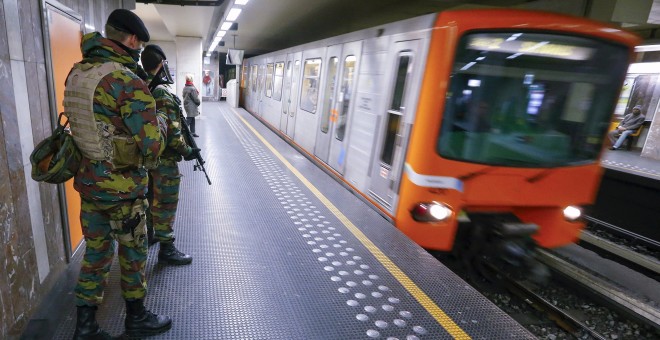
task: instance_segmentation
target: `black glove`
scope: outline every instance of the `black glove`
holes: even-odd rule
[[[184,160],[189,161],[197,158],[201,149],[197,148],[192,148],[192,150],[190,154],[186,156],[184,156]]]

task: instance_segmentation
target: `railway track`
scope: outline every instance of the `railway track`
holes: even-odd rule
[[[540,250],[537,258],[554,272],[552,286],[561,285],[563,291],[576,296],[582,302],[577,305],[588,306],[596,306],[601,305],[604,309],[615,311],[622,319],[646,325],[649,333],[656,333],[651,337],[637,337],[641,339],[648,339],[660,337],[660,310],[657,304],[634,296],[621,287],[607,280],[548,251]],[[617,324],[611,320],[596,320],[586,317],[586,313],[576,308],[559,307],[564,303],[559,302],[575,298],[540,292],[548,288],[527,281],[511,277],[505,273],[501,272],[499,267],[491,264],[486,265],[495,275],[497,283],[519,299],[554,323],[560,329],[578,339],[614,339],[618,338],[610,327],[603,327],[605,323]],[[556,337],[547,337],[551,339]]]
[[[591,272],[587,268],[582,268],[548,251],[542,250],[538,250],[538,257],[539,260],[550,267],[553,272],[562,276],[566,281],[580,286],[589,293],[596,296],[598,300],[606,303],[608,307],[612,308],[630,318],[644,323],[660,331],[660,309],[657,304],[651,301],[647,301],[635,296],[624,287],[620,287],[616,284]]]

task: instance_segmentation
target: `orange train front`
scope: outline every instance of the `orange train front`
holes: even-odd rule
[[[491,253],[516,263],[516,257],[527,258],[536,246],[552,248],[575,242],[583,225],[578,221],[582,207],[593,203],[602,176],[599,161],[605,135],[638,37],[621,30],[581,18],[541,12],[510,10],[460,10],[432,14],[334,37],[247,59],[244,63],[242,89],[244,107],[330,172],[394,222],[397,227],[423,247],[470,256]]]
[[[400,192],[400,200],[396,215],[396,225],[425,248],[452,250],[460,219],[481,224],[481,228],[496,228],[499,235],[530,233],[541,247],[556,247],[575,241],[582,227],[574,214],[579,212],[571,208],[592,204],[602,177],[599,161],[604,136],[616,103],[627,68],[631,49],[639,41],[633,35],[580,19],[543,13],[506,11],[486,11],[482,17],[473,11],[447,12],[439,14],[432,38],[414,126],[412,130]],[[419,203],[426,204],[430,214],[432,201],[446,206],[450,209],[435,208],[447,219],[437,222],[418,222]],[[473,223],[465,223],[465,229],[475,228]],[[475,230],[463,230],[468,235]]]

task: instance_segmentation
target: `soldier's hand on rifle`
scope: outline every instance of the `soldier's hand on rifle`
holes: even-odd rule
[[[191,148],[192,151],[186,156],[184,156],[184,160],[186,160],[187,161],[196,159],[199,155],[199,152],[202,150],[198,148]]]

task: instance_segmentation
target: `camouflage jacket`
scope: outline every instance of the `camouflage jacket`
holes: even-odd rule
[[[155,100],[157,110],[163,112],[167,118],[167,130],[166,147],[161,156],[161,163],[168,165],[181,161],[183,156],[189,155],[192,151],[191,147],[187,145],[181,132],[181,109],[175,100],[173,95],[165,85],[159,85],[154,89],[152,93]],[[147,82],[150,83],[154,76],[150,76]]]
[[[113,71],[101,80],[95,91],[93,104],[95,119],[109,123],[125,134],[132,135],[146,164],[157,164],[158,158],[164,147],[164,138],[159,127],[155,109],[155,101],[146,84],[137,74],[147,74],[137,63],[139,59],[139,51],[123,47],[115,41],[104,38],[97,31],[83,36],[81,46],[83,57],[82,63],[99,64],[112,61],[122,64],[132,72],[121,70]],[[74,179],[74,187],[82,197],[93,200],[108,201],[133,200],[146,195],[148,180],[147,170],[143,166],[121,171],[114,170],[110,162],[91,160],[84,157],[80,168]]]

